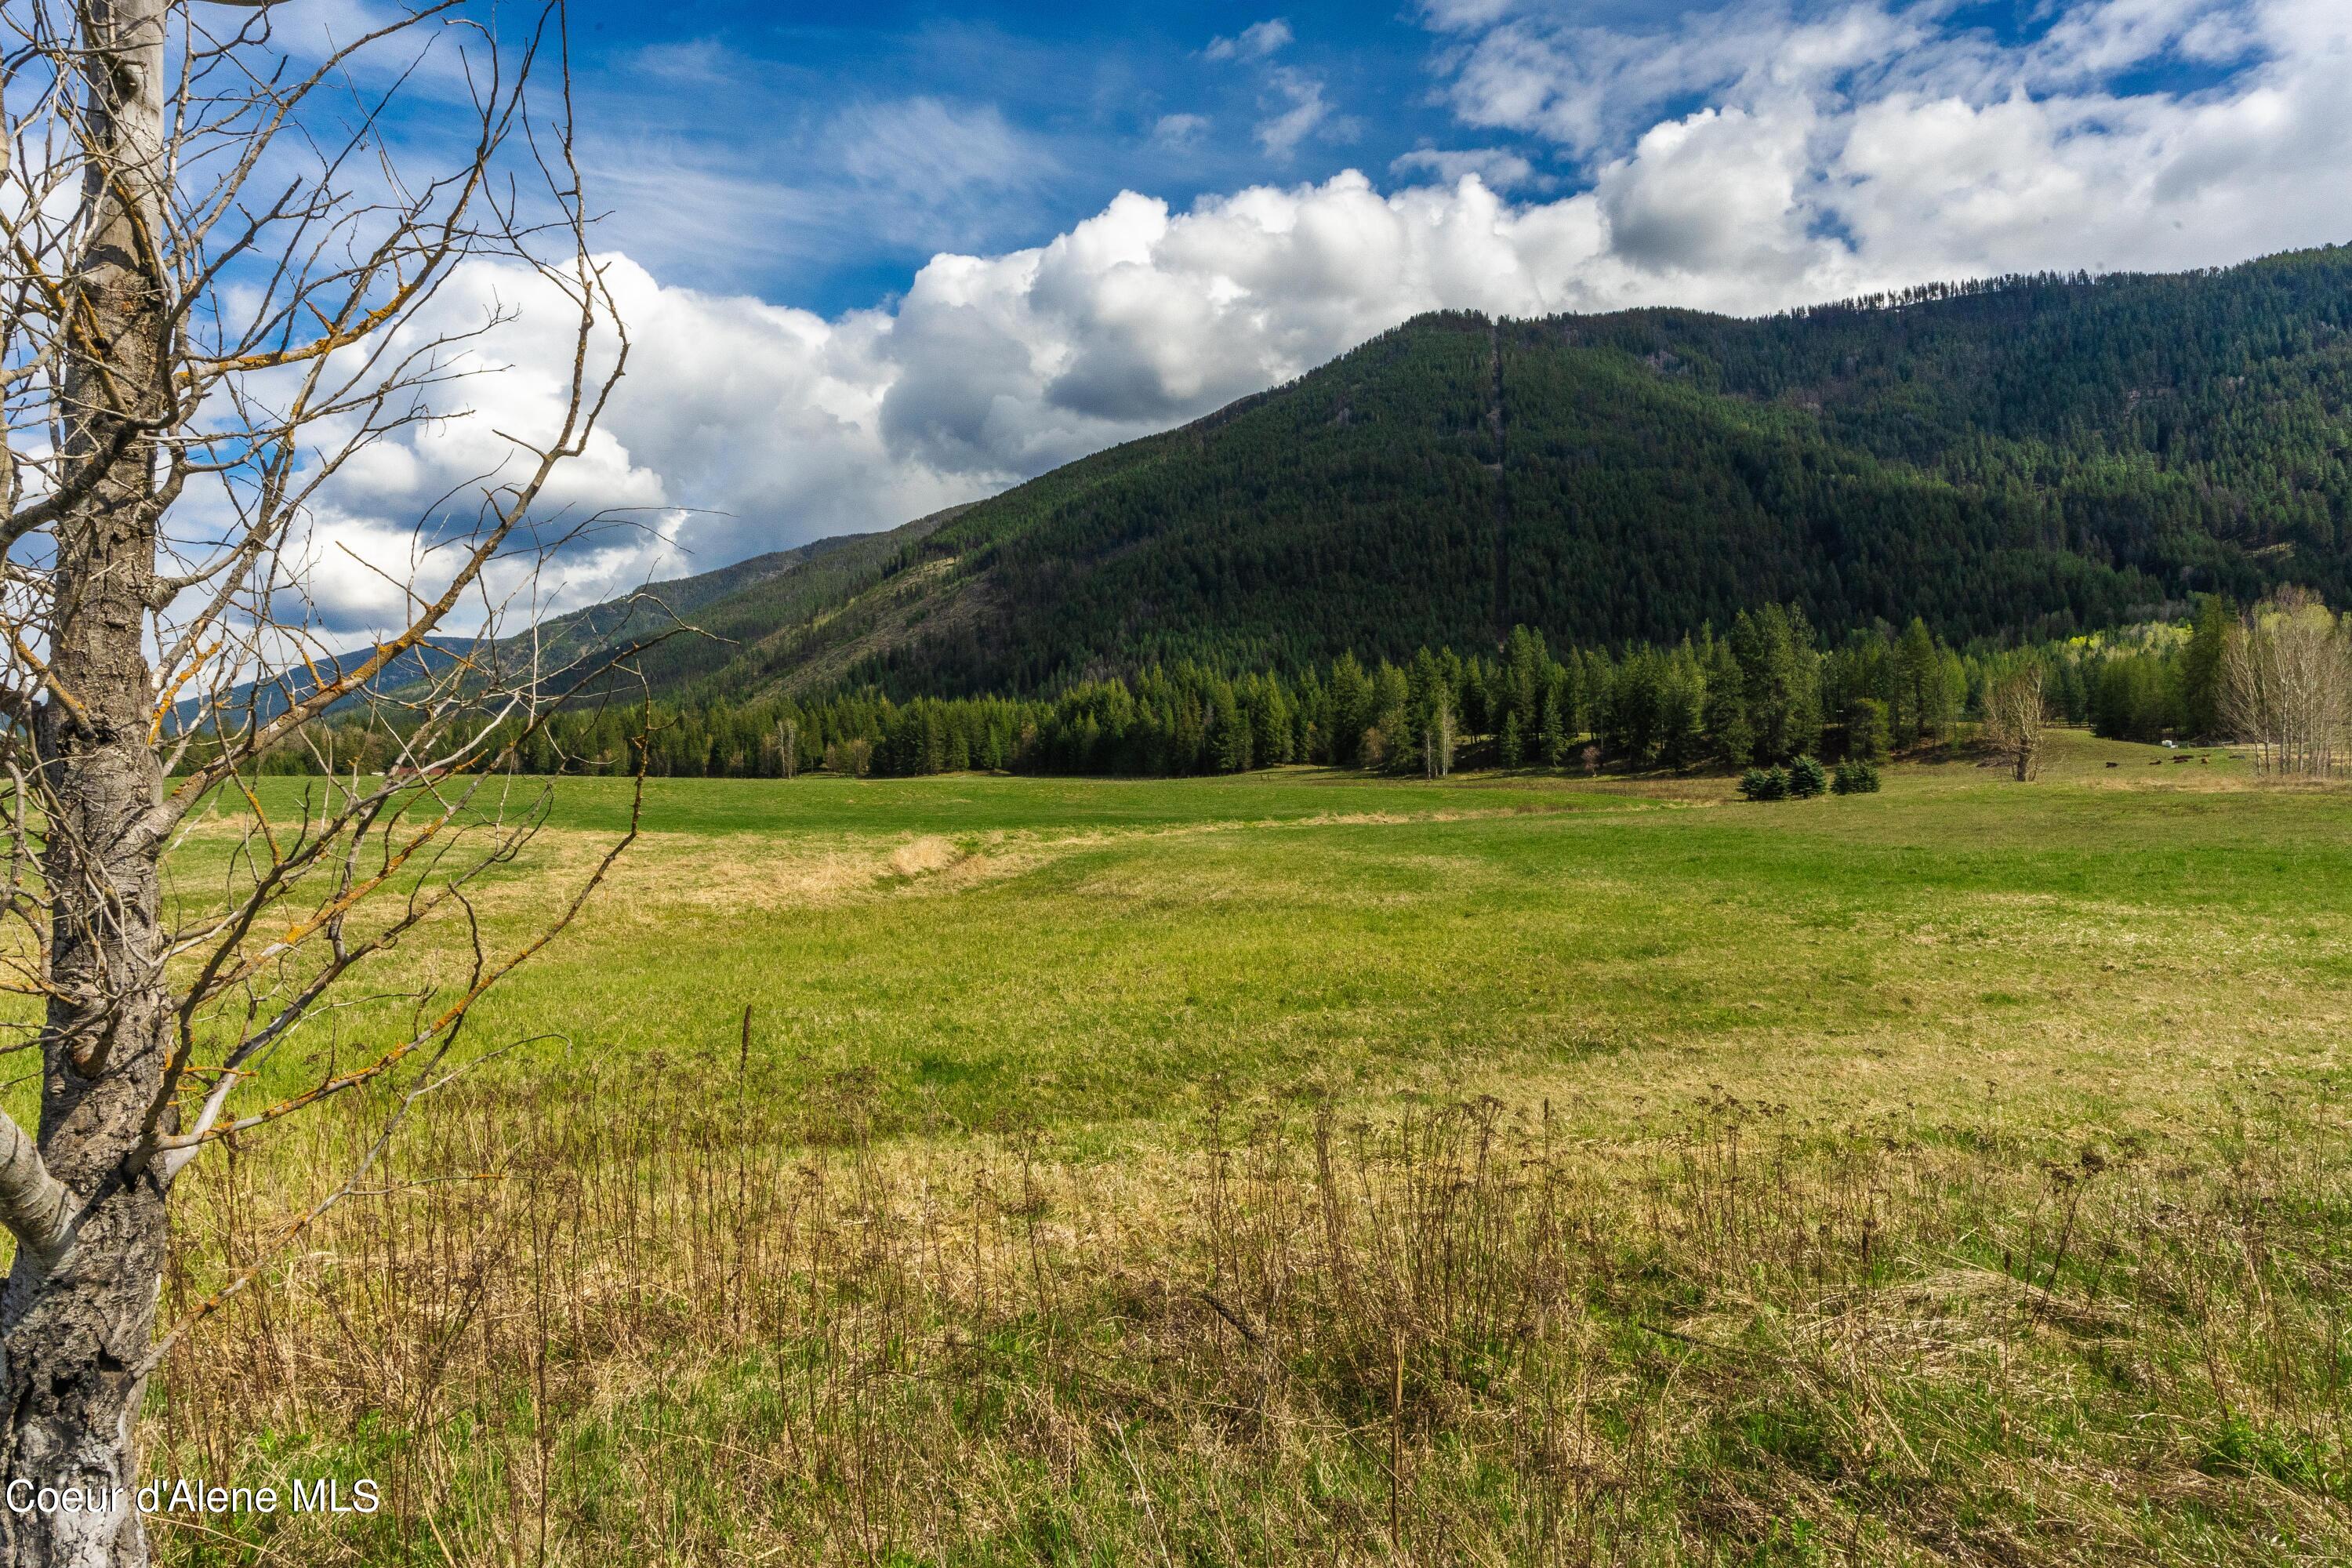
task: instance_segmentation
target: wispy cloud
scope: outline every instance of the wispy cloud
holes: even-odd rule
[[[1204,51],[1210,59],[1255,61],[1267,58],[1294,41],[1295,34],[1286,19],[1274,18],[1253,25],[1233,37],[1219,37],[1213,39]]]
[[[777,104],[724,68],[723,57],[698,89],[741,122],[761,124],[762,135],[740,141],[691,136],[677,129],[591,112],[585,147],[594,190],[610,214],[599,237],[667,275],[707,280],[730,277],[750,259],[799,258],[820,264],[878,245],[930,252],[971,244],[975,235],[1017,235],[1031,220],[1063,166],[1055,149],[1012,123],[997,107],[928,97],[853,100],[820,116]],[[693,73],[704,65],[690,50],[669,55],[668,69]]]
[[[1520,153],[1501,148],[1451,150],[1423,148],[1403,154],[1391,161],[1390,172],[1400,175],[1428,174],[1450,184],[1474,174],[1490,188],[1503,192],[1528,188],[1549,188],[1558,183],[1554,177],[1540,174],[1529,159]]]
[[[1319,132],[1335,132],[1345,133],[1345,123],[1336,121],[1320,79],[1305,72],[1287,68],[1276,68],[1270,80],[1270,93],[1286,105],[1256,124],[1254,134],[1262,149],[1270,156],[1282,160],[1294,156],[1302,142]]]
[[[1155,124],[1152,138],[1158,144],[1173,149],[1185,149],[1197,144],[1208,130],[1211,122],[1207,117],[1195,113],[1171,113],[1161,117]]]
[[[1350,123],[1338,117],[1328,99],[1323,79],[1297,67],[1272,63],[1276,55],[1297,40],[1288,21],[1278,17],[1252,25],[1234,37],[1214,37],[1203,53],[1212,60],[1255,64],[1261,68],[1263,117],[1254,126],[1254,137],[1262,151],[1274,159],[1287,161],[1295,156],[1302,143],[1319,133],[1328,139],[1346,141],[1353,131]]]
[[[1034,184],[1045,172],[1045,153],[1012,127],[995,105],[953,105],[930,97],[858,104],[835,118],[826,138],[843,173],[864,188],[916,195],[927,203],[974,189],[999,190]]]

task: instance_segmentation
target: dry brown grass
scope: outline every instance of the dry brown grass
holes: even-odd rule
[[[850,834],[814,839],[648,832],[608,876],[601,906],[640,923],[657,922],[664,908],[740,910],[820,909],[855,898],[922,892],[950,894],[1022,875],[1050,860],[1109,847],[1231,836],[1311,833],[1334,827],[1486,821],[1528,814],[1526,807],[1434,809],[1409,816],[1391,812],[1328,812],[1283,820],[1244,820],[1077,831],[997,830],[954,838],[936,834]],[[485,910],[524,909],[543,900],[545,885],[585,875],[612,846],[609,835],[552,826],[539,833],[528,855],[529,878],[495,886],[483,900]],[[232,823],[206,824],[205,834],[228,837]]]
[[[592,1076],[476,1092],[436,1110],[384,1182],[325,1223],[272,1285],[233,1305],[163,1371],[152,1468],[215,1477],[334,1466],[385,1480],[393,1506],[374,1521],[282,1521],[268,1550],[302,1563],[990,1561],[2163,1563],[2339,1562],[2352,1548],[2345,1436],[2347,1121],[2341,1104],[2261,1103],[2227,1147],[2086,1146],[2058,1161],[1961,1125],[1806,1123],[1767,1103],[1692,1103],[1671,1131],[1576,1138],[1545,1108],[1477,1100],[1365,1118],[1216,1103],[1181,1144],[1108,1164],[1062,1163],[1024,1136],[875,1144],[857,1080],[792,1107],[719,1057],[636,1082]],[[268,1247],[281,1213],[267,1172],[230,1163],[190,1193],[173,1301]],[[331,1165],[363,1121],[310,1128],[301,1156]]]

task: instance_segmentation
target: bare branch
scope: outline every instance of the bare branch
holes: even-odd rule
[[[45,1260],[54,1260],[69,1245],[73,1202],[71,1194],[49,1170],[33,1141],[14,1120],[0,1111],[0,1220],[23,1247]]]
[[[636,834],[634,819],[567,906],[493,957],[469,900],[481,878],[523,853],[547,819],[547,784],[516,780],[519,755],[561,707],[610,675],[499,631],[541,568],[604,520],[557,513],[550,480],[585,447],[628,361],[628,337],[590,247],[576,163],[561,0],[520,19],[469,0],[425,0],[300,60],[272,37],[270,0],[28,0],[6,6],[0,78],[0,911],[18,931],[0,950],[0,989],[38,1004],[39,1023],[0,1049],[39,1052],[40,1137],[0,1117],[0,1220],[19,1240],[0,1348],[0,1395],[28,1416],[0,1430],[0,1472],[25,1477],[45,1453],[100,1455],[81,1479],[95,1489],[135,1479],[127,1437],[142,1371],[205,1319],[203,1307],[155,1342],[155,1289],[174,1182],[206,1148],[360,1090],[392,1093],[396,1107],[349,1178],[291,1223],[289,1239],[333,1205],[387,1147],[408,1107],[468,1064],[457,1051],[476,1002],[571,922]],[[356,651],[310,610],[308,551],[372,451],[467,416],[475,378],[499,374],[503,333],[551,322],[568,355],[544,422],[413,514],[405,566],[371,560],[393,588],[384,624]],[[358,975],[404,940],[463,921],[475,952],[467,985],[408,994],[416,1013],[361,1066],[333,1066],[299,1092],[264,1088],[289,1040],[360,1002]],[[436,102],[457,153],[442,169],[415,170],[387,116],[442,44],[456,50],[463,97]],[[224,831],[217,883],[184,888],[173,847]],[[80,1561],[29,1542],[48,1525],[8,1518],[0,1528],[11,1561]],[[290,802],[259,778],[292,764],[319,778]]]

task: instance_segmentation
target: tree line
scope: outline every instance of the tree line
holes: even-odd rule
[[[874,688],[811,697],[654,703],[649,712],[617,702],[557,712],[511,736],[522,772],[630,771],[642,763],[654,776],[786,778],[818,770],[856,776],[912,776],[971,770],[1083,775],[1177,776],[1233,773],[1297,763],[1440,777],[1458,768],[1674,769],[1777,767],[1804,757],[1877,763],[1895,752],[1948,742],[1985,719],[1988,697],[2005,675],[2030,664],[2052,720],[2122,740],[2212,739],[2223,733],[2223,645],[2238,619],[2221,598],[2205,597],[2189,619],[2022,647],[1951,647],[1916,618],[1901,630],[1883,624],[1825,639],[1795,606],[1767,605],[1669,644],[1555,648],[1525,626],[1491,649],[1423,648],[1402,662],[1346,655],[1290,678],[1269,669],[1232,674],[1192,661],[1148,666],[1131,676],[1075,681],[1050,697],[894,698]],[[330,737],[322,746],[269,758],[269,771],[380,770],[399,762],[382,731]]]

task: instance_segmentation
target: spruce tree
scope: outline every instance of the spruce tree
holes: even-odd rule
[[[1906,746],[1939,736],[1947,707],[1941,661],[1936,643],[1922,619],[1915,617],[1897,641],[1895,657],[1895,691],[1894,727],[1896,742]]]
[[[2221,734],[2221,698],[2223,647],[2231,621],[2226,603],[2219,595],[2200,595],[2189,645],[2182,657],[2180,669],[2181,704],[2184,724],[2189,735],[2199,740],[2212,740]]]
[[[1881,788],[1880,771],[1874,763],[1856,758],[1843,762],[1834,773],[1832,784],[1832,791],[1840,795],[1875,793]]]
[[[1569,758],[1570,742],[1561,716],[1561,700],[1556,689],[1545,701],[1539,737],[1540,756],[1545,765],[1554,768],[1564,767]]]
[[[1706,644],[1704,674],[1705,690],[1703,721],[1717,760],[1726,766],[1743,770],[1754,758],[1754,732],[1748,717],[1743,676],[1728,641],[1710,637]]]
[[[1889,754],[1891,742],[1886,705],[1876,699],[1858,696],[1848,707],[1845,716],[1847,757],[1859,763],[1873,763],[1884,761]]]

